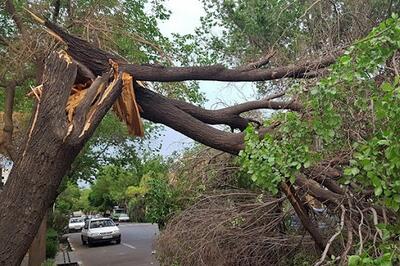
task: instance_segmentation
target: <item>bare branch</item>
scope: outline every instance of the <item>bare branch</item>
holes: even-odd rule
[[[246,102],[241,104],[216,110],[207,110],[202,108],[183,101],[177,100],[170,100],[175,106],[203,122],[209,124],[224,124],[229,126],[234,129],[237,128],[243,130],[247,127],[250,122],[254,122],[254,120],[248,118],[244,118],[240,116],[241,113],[253,110],[260,109],[288,109],[294,111],[298,111],[301,109],[301,105],[292,101],[287,102],[283,102],[271,101],[267,98],[262,100]]]
[[[244,66],[237,68],[239,70],[244,71],[248,71],[263,67],[261,66],[264,66],[269,63],[271,58],[275,55],[276,51],[273,51],[262,57],[258,60],[254,62],[252,62]]]
[[[346,265],[347,259],[347,255],[349,252],[352,246],[353,242],[353,237],[352,224],[349,217],[348,219],[345,219],[345,222],[347,230],[347,241],[346,246],[344,250],[341,255],[341,259],[339,265],[343,266]]]
[[[135,86],[135,91],[138,103],[143,110],[142,117],[156,123],[161,123],[172,128],[197,141],[211,147],[233,154],[237,154],[243,147],[244,133],[231,133],[219,130],[205,123],[186,112],[175,106],[175,102],[167,98],[145,88],[136,83]]]
[[[340,206],[342,210],[341,218],[340,227],[336,233],[330,238],[325,248],[320,260],[313,266],[321,266],[324,261],[325,260],[328,253],[329,249],[333,242],[336,238],[342,231],[344,226],[345,214],[346,210],[344,206],[342,204],[341,206]]]

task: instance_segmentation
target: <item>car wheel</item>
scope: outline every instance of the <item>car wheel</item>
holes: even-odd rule
[[[89,237],[87,240],[87,243],[89,247],[93,247],[93,243],[89,240],[91,239]]]
[[[121,238],[119,238],[116,240],[116,244],[120,244],[121,242]]]
[[[86,245],[86,241],[84,239],[82,235],[81,237],[82,245]]]

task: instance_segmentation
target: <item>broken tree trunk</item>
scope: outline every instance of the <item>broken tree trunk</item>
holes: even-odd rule
[[[46,65],[43,76],[43,85],[40,96],[31,119],[30,128],[10,174],[9,179],[0,195],[0,259],[0,265],[19,265],[27,251],[38,230],[46,211],[55,200],[60,182],[69,169],[71,164],[85,143],[92,134],[99,123],[121,93],[122,85],[121,75],[117,73],[116,78],[109,84],[109,80],[113,77],[108,73],[96,79],[90,89],[99,93],[93,94],[88,93],[77,106],[71,123],[67,118],[66,106],[77,75],[77,65],[66,54],[52,53],[46,61]]]

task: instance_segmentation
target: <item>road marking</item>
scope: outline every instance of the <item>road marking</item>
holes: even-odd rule
[[[136,249],[137,248],[133,246],[125,243],[123,243],[121,244],[132,249]]]

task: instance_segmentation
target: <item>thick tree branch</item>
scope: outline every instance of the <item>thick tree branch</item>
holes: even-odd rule
[[[295,111],[299,111],[301,109],[301,105],[293,101],[285,102],[276,101],[272,101],[267,99],[262,100],[246,102],[241,104],[216,110],[209,110],[178,100],[169,100],[173,105],[196,118],[205,123],[210,124],[224,124],[229,126],[233,129],[237,129],[244,130],[248,125],[251,121],[251,119],[241,117],[240,114],[249,111],[259,109],[273,109],[277,110],[282,109],[287,109]]]
[[[303,225],[310,234],[314,240],[316,244],[316,246],[320,249],[321,253],[324,249],[326,242],[325,240],[320,233],[318,228],[313,224],[304,207],[297,196],[295,191],[292,185],[286,183],[282,183],[281,188],[284,193],[290,202],[301,221]]]
[[[244,133],[231,133],[219,130],[197,119],[174,105],[174,101],[149,90],[136,83],[135,86],[135,90],[138,103],[143,110],[142,117],[156,123],[162,123],[174,129],[199,142],[211,147],[233,154],[237,154],[243,147]]]
[[[301,174],[300,174],[296,176],[295,184],[303,189],[308,193],[323,203],[333,203],[338,205],[342,204],[341,203],[345,198],[345,196],[340,194],[335,193],[329,190],[327,190],[323,188],[315,181],[307,178]]]
[[[190,80],[206,80],[229,81],[261,81],[285,78],[305,78],[309,72],[324,68],[335,62],[336,58],[341,52],[333,53],[315,60],[312,60],[296,64],[268,69],[240,70],[240,68],[232,69],[228,69],[221,65],[190,67],[165,67],[157,65],[147,65],[127,64],[125,60],[119,56],[105,52],[97,48],[85,41],[69,34],[56,25],[48,21],[41,21],[47,28],[54,32],[57,37],[68,45],[68,52],[72,57],[77,59],[83,64],[89,67],[95,75],[100,75],[105,72],[108,66],[108,59],[112,59],[120,64],[120,70],[127,72],[135,77],[135,79],[145,81],[151,81],[170,82]]]

